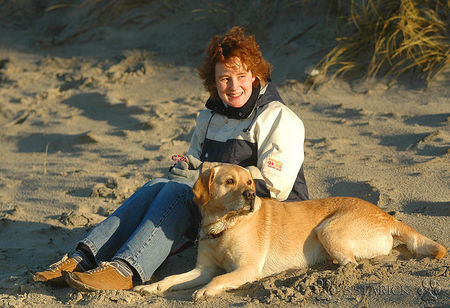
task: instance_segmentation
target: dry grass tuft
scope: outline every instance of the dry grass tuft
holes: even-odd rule
[[[424,79],[428,83],[436,74],[449,65],[449,13],[450,1],[430,0],[425,1],[403,0],[364,0],[351,2],[346,19],[347,23],[347,31],[350,27],[350,34],[337,37],[337,46],[328,53],[318,65],[318,69],[324,74],[332,73],[332,77],[347,75],[354,73],[363,73],[369,78],[384,76],[390,76],[397,77],[406,72],[412,71],[419,77]]]

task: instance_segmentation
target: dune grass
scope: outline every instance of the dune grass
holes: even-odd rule
[[[387,76],[397,77],[406,72],[413,72],[416,76],[429,82],[436,74],[449,65],[449,11],[450,1],[380,0],[351,1],[345,18],[347,35],[341,34],[336,38],[337,44],[322,60],[317,67],[323,74],[327,74],[332,77],[350,75],[354,73],[363,73],[368,78]]]

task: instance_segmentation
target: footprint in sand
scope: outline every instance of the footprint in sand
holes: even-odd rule
[[[48,134],[32,133],[27,136],[18,138],[17,145],[19,152],[30,153],[36,152],[39,153],[45,152],[52,153],[59,151],[64,152],[71,152],[83,150],[82,145],[97,144],[101,139],[101,137],[95,135],[88,131],[80,134],[71,135],[65,134]]]
[[[81,110],[81,115],[92,120],[104,122],[111,126],[118,129],[137,130],[141,129],[142,125],[141,121],[134,117],[145,113],[145,110],[136,106],[130,106],[123,102],[116,104],[111,103],[107,97],[100,93],[83,93],[74,95],[68,99],[63,101],[62,103],[74,108]]]
[[[347,108],[343,108],[343,104],[336,104],[334,105],[329,105],[325,106],[321,105],[317,105],[312,108],[312,110],[320,114],[325,114],[339,119],[356,120],[363,118],[364,114],[363,109]]]
[[[444,127],[449,125],[450,121],[450,113],[438,113],[440,114],[435,114],[421,115],[409,117],[404,121],[406,124],[413,125],[418,125],[432,127]]]
[[[330,195],[335,196],[343,196],[356,197],[367,201],[376,205],[377,205],[380,199],[380,193],[378,189],[367,182],[361,182],[341,181],[341,179],[334,179],[332,180],[338,182],[332,186],[329,190]]]
[[[419,213],[423,215],[431,216],[435,216],[450,217],[450,202],[439,202],[419,201],[408,202],[403,208],[403,211],[407,213]]]

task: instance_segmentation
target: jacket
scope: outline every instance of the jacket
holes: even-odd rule
[[[304,152],[303,146],[305,133],[303,124],[299,117],[284,104],[276,88],[270,83],[262,89],[253,88],[252,95],[255,101],[247,112],[226,112],[227,107],[220,101],[215,103],[210,98],[206,104],[207,109],[201,111],[197,118],[188,153],[198,158],[202,161],[228,163],[237,164],[248,169],[251,173],[255,181],[257,195],[261,197],[270,197],[281,201],[308,200],[308,192],[303,170]]]

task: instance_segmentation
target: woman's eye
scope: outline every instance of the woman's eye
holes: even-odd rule
[[[226,184],[233,184],[234,182],[234,180],[232,179],[227,179],[226,182]]]

